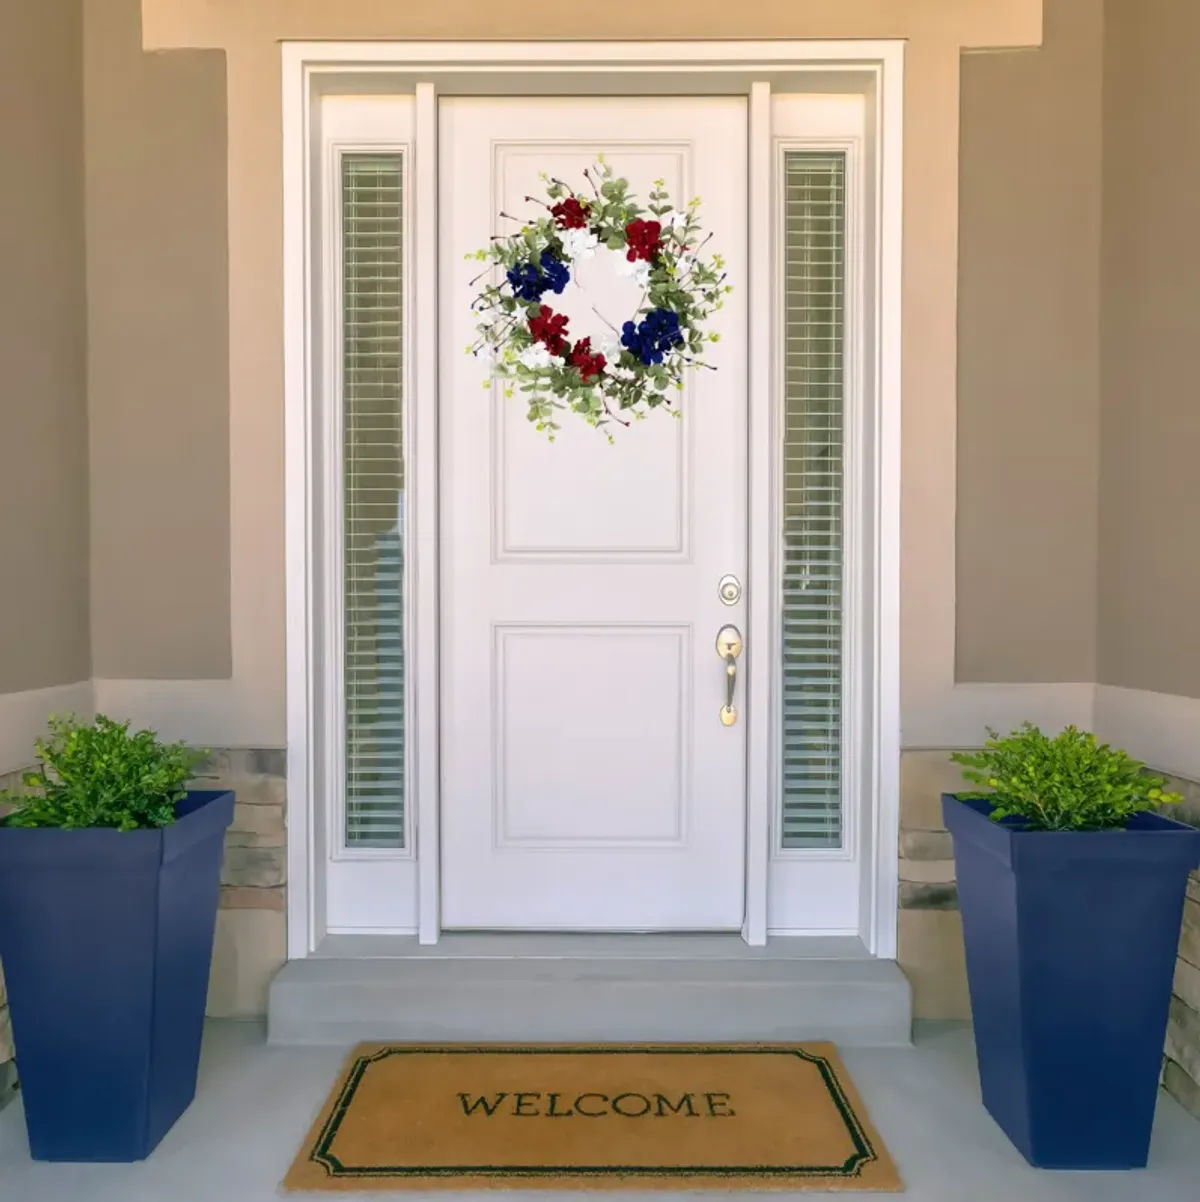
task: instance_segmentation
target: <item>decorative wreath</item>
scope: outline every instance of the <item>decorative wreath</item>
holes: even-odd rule
[[[528,398],[528,419],[553,439],[559,409],[580,414],[591,426],[602,427],[612,420],[626,427],[660,406],[680,415],[672,400],[689,368],[715,369],[703,361],[704,343],[719,341],[717,332],[704,333],[703,325],[729,291],[721,256],[700,257],[712,234],[702,236],[697,216],[698,198],[679,211],[672,206],[663,180],[655,180],[646,211],[631,198],[629,184],[600,159],[597,166],[583,172],[593,194],[581,196],[560,180],[543,175],[548,201],[525,197],[546,211],[511,235],[494,237],[488,248],[467,256],[494,265],[474,281],[493,275],[471,306],[483,319],[469,354],[490,356],[491,376],[506,380],[506,397],[518,390]],[[548,294],[561,295],[572,280],[572,265],[593,257],[600,246],[624,254],[617,267],[643,288],[637,311],[619,327],[595,310],[611,331],[593,348],[590,336],[572,340],[567,318],[542,299]],[[505,270],[502,282],[496,282],[495,265]],[[502,212],[504,220],[520,220]]]

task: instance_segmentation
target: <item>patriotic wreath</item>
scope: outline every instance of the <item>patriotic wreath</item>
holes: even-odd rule
[[[705,333],[703,325],[729,291],[721,255],[701,256],[712,235],[702,236],[696,214],[701,202],[695,198],[681,210],[673,208],[663,180],[656,180],[645,210],[631,197],[629,184],[602,161],[584,173],[592,194],[578,194],[562,181],[545,176],[547,201],[525,197],[546,211],[509,236],[495,236],[488,248],[467,256],[491,264],[474,282],[493,277],[473,301],[479,338],[467,351],[490,358],[490,378],[504,380],[506,397],[518,391],[527,398],[529,420],[553,439],[560,410],[576,413],[596,428],[613,421],[625,426],[662,406],[678,415],[672,394],[683,390],[685,370],[696,368],[716,369],[703,361],[704,344],[720,340],[716,332]],[[546,302],[547,295],[561,295],[572,280],[572,267],[594,256],[599,248],[621,253],[616,268],[643,289],[638,310],[618,327],[592,307],[610,331],[593,346],[591,337],[571,338],[568,317]]]

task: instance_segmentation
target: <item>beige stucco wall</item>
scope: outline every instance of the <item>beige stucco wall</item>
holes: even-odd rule
[[[1200,490],[1197,486],[1197,450],[1200,446],[1200,391],[1195,364],[1200,338],[1200,169],[1193,149],[1200,141],[1200,111],[1196,83],[1200,68],[1200,6],[1190,0],[1108,0],[1106,57],[1102,360],[1103,380],[1100,548],[1099,676],[1104,683],[1200,698]]]
[[[1096,678],[1099,436],[1099,365],[1103,20],[1101,0],[1046,0],[1044,49],[1013,53],[969,53],[963,62],[960,188],[957,591],[957,680],[992,682],[1092,681]]]
[[[0,695],[72,683],[89,678],[87,464],[84,273],[83,111],[81,93],[82,38],[79,0],[41,0],[37,3],[0,5],[0,277]]]
[[[277,745],[284,739],[283,426],[280,39],[558,37],[646,37],[642,13],[630,10],[588,4],[533,10],[476,0],[449,0],[432,6],[398,5],[386,0],[262,0],[252,5],[226,0],[143,0],[144,42],[151,49],[202,47],[226,51],[228,76],[229,442],[231,504],[227,519],[204,507],[171,510],[214,564],[218,519],[230,525],[230,607],[190,605],[171,624],[157,612],[147,640],[147,601],[126,605],[136,586],[129,580],[129,557],[108,556],[97,537],[97,635],[107,657],[97,674],[219,677],[228,669],[221,638],[229,627],[233,674],[228,689],[148,690],[165,707],[196,717],[205,707],[229,714],[237,729],[223,730],[209,712],[205,737],[234,744]],[[700,0],[659,13],[654,37],[907,38],[905,166],[903,593],[903,683],[906,708],[916,711],[943,704],[954,681],[956,334],[959,66],[963,46],[1037,45],[1041,36],[1041,0],[958,0],[815,0],[798,6],[792,0]],[[112,531],[156,491],[126,475],[94,496],[96,530]],[[122,427],[137,443],[137,462],[149,463],[160,449],[177,458],[169,421]],[[122,389],[129,412],[153,412],[165,402],[135,376]],[[226,318],[207,293],[195,297],[195,317],[203,331]],[[172,98],[176,108],[207,103],[183,89]],[[215,411],[222,399],[211,391],[193,399]],[[93,0],[95,12],[112,21],[110,0]],[[172,242],[160,227],[154,240],[169,251]],[[200,214],[202,229],[213,230],[211,209]],[[173,567],[183,560],[176,547],[167,556]]]
[[[231,672],[229,562],[230,518],[226,124],[224,56],[210,50],[151,56],[142,52],[139,0],[84,0],[87,218],[88,387],[91,425],[92,639],[95,676],[151,679],[225,677]]]
[[[1039,4],[948,6],[933,0],[795,6],[763,0],[748,5],[696,4],[660,35],[910,36],[903,613],[906,726],[946,706],[952,681],[1095,680],[1191,695],[1200,690],[1200,636],[1189,621],[1200,580],[1193,558],[1181,553],[1197,502],[1188,484],[1187,422],[1198,420],[1177,384],[1194,307],[1144,299],[1180,288],[1197,245],[1187,221],[1188,165],[1174,132],[1196,119],[1183,87],[1196,8],[1173,0],[1109,0],[1107,131],[1101,138],[1102,6],[1091,0],[1047,0],[1044,50],[968,53],[962,63],[961,138],[955,114],[959,46],[1035,43]],[[231,743],[280,743],[283,731],[282,433],[277,39],[284,37],[564,35],[592,28],[580,11],[527,17],[464,0],[407,13],[383,2],[255,4],[144,0],[148,46],[207,46],[200,53],[139,54],[139,0],[86,0],[93,638],[95,675],[179,684],[159,697],[168,710],[229,712],[229,730],[206,718],[204,737]],[[48,657],[22,637],[8,659],[40,665],[32,673],[0,661],[0,691],[73,674],[47,662],[80,658],[77,639],[55,640]],[[44,569],[33,587],[0,602],[43,629],[60,627]],[[1104,254],[1100,254],[1102,142],[1107,153]],[[1100,487],[1099,415],[1103,361],[1105,483]],[[1105,352],[1100,356],[1100,262],[1104,282]],[[63,361],[26,355],[42,371],[64,371]],[[960,240],[954,240],[955,179],[961,183]],[[38,546],[35,523],[7,536]],[[79,572],[80,555],[62,554],[61,570]],[[229,690],[189,685],[233,676]],[[65,509],[56,502],[43,508],[43,525]],[[37,9],[46,22],[62,5]]]

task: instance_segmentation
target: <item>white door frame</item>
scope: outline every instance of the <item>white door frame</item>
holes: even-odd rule
[[[862,246],[867,314],[861,411],[874,437],[860,468],[869,478],[870,511],[856,515],[871,532],[872,553],[859,574],[866,601],[860,641],[870,662],[862,725],[860,844],[863,869],[859,932],[869,952],[886,959],[896,956],[900,752],[899,633],[902,167],[904,46],[901,41],[547,42],[285,43],[282,48],[283,111],[288,801],[288,956],[310,956],[326,933],[324,878],[328,816],[318,732],[328,727],[326,699],[317,679],[323,636],[317,599],[321,564],[314,550],[314,390],[321,386],[311,306],[316,254],[312,114],[321,94],[336,91],[403,93],[413,97],[412,220],[422,233],[414,249],[411,294],[433,298],[437,289],[437,94],[741,94],[749,97],[750,309],[769,316],[775,312],[773,93],[853,93],[866,96],[874,155],[869,167],[871,211]],[[437,478],[437,305],[432,302],[410,308],[407,416],[409,536],[406,554],[413,626],[421,635],[407,644],[411,762],[407,790],[416,876],[417,932],[422,943],[436,943],[440,931],[439,880]],[[747,630],[773,631],[776,589],[773,320],[752,320],[750,350],[750,543]],[[748,641],[747,897],[744,936],[751,944],[765,943],[774,785],[772,723],[753,716],[773,713],[775,640],[751,635]]]

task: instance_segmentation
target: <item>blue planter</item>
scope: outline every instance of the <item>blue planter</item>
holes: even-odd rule
[[[1064,1169],[1127,1169],[1144,1167],[1147,1162],[1188,873],[1200,864],[1200,831],[1152,813],[1137,814],[1126,830],[1105,832],[1030,832],[1009,821],[992,822],[989,803],[943,795],[944,820],[953,837],[979,1071],[984,1105],[1017,1148],[1036,1167]]]
[[[0,827],[0,958],[4,966],[30,1148],[35,1160],[124,1163],[147,1157],[194,1097],[215,925],[224,832],[233,817],[233,793],[196,791],[179,803],[177,824],[164,829],[127,832],[103,829],[69,831]]]

